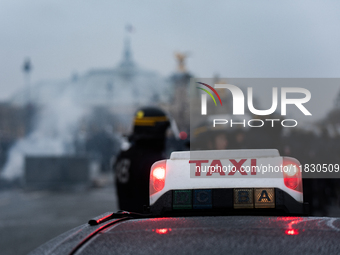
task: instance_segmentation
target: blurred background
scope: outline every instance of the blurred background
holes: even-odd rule
[[[265,1],[215,1],[211,3],[200,1],[115,1],[101,0],[71,1],[21,0],[17,1],[1,0],[0,5],[0,185],[0,240],[1,254],[24,254],[66,230],[84,223],[92,217],[117,208],[111,168],[116,156],[127,141],[125,137],[131,131],[132,117],[138,107],[148,105],[158,106],[170,113],[176,121],[180,131],[189,133],[189,79],[195,77],[221,79],[218,77],[261,78],[321,78],[340,77],[340,50],[339,17],[340,3],[333,1],[285,1],[280,3]],[[340,85],[325,88],[321,85],[313,88],[319,96],[313,105],[313,118],[304,126],[289,134],[279,130],[274,131],[262,148],[278,148],[282,154],[296,157],[303,163],[339,163],[340,147]],[[337,181],[315,180],[304,186],[315,215],[340,216]],[[255,148],[256,139],[269,133],[243,133],[231,135],[228,148]],[[262,95],[254,92],[258,102],[262,102]],[[308,150],[301,149],[301,144],[308,145]],[[168,152],[178,147],[170,144]]]

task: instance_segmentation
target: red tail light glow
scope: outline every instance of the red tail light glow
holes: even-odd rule
[[[302,192],[302,181],[300,164],[296,159],[287,157],[283,157],[283,171],[284,183],[287,188],[300,192]]]
[[[169,228],[165,228],[161,229],[157,229],[154,231],[158,234],[159,234],[163,235],[161,234],[167,234],[173,229]]]
[[[285,232],[286,235],[298,235],[299,233],[298,229],[287,229]]]
[[[166,171],[166,160],[161,160],[163,161],[158,161],[152,165],[151,169],[150,178],[149,190],[151,195],[155,194],[157,192],[161,191],[164,187],[165,183]]]

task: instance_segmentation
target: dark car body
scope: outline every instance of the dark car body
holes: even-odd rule
[[[95,225],[86,224],[69,231],[34,250],[30,255],[47,254],[150,254],[255,254],[340,254],[340,218],[314,217],[240,216],[195,216],[193,217],[171,217],[134,219],[130,217],[124,217],[117,219],[110,219],[99,224]],[[97,219],[104,218],[111,213],[107,213],[98,217]]]

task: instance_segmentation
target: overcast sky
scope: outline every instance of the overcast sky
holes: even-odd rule
[[[22,65],[25,58],[30,57],[33,64],[32,83],[44,80],[69,78],[75,72],[82,74],[91,68],[114,67],[121,58],[126,24],[131,23],[135,29],[132,35],[132,46],[135,60],[141,67],[157,71],[166,77],[175,70],[176,65],[173,55],[175,51],[187,51],[191,54],[187,64],[190,71],[197,77],[212,77],[216,72],[222,77],[340,77],[340,1],[334,1],[270,1],[242,0],[228,1],[224,0],[218,1],[138,1],[126,0],[122,1],[102,0],[60,0],[56,1],[40,0],[0,0],[0,29],[1,33],[0,48],[0,100],[6,99],[24,85],[22,71]]]

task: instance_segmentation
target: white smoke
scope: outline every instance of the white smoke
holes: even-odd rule
[[[73,144],[75,137],[79,138],[78,143],[82,138],[83,134],[76,133],[79,128],[79,123],[95,106],[104,106],[113,109],[121,109],[119,119],[119,130],[126,132],[126,123],[130,123],[133,113],[137,107],[141,105],[158,104],[167,100],[170,94],[167,81],[156,73],[140,69],[130,58],[129,46],[127,43],[123,56],[122,62],[114,69],[95,69],[79,77],[74,77],[70,80],[41,82],[30,87],[30,91],[24,90],[14,95],[10,103],[23,106],[30,100],[38,104],[38,113],[37,120],[32,132],[26,137],[17,141],[12,147],[9,152],[7,161],[0,175],[0,177],[11,180],[23,176],[25,156],[36,155],[42,156],[45,155],[72,155],[75,151]]]
[[[86,112],[84,107],[81,107],[74,102],[75,95],[71,90],[56,97],[47,104],[42,105],[38,111],[38,116],[36,116],[36,122],[31,133],[27,136],[17,141],[10,150],[8,155],[8,159],[0,176],[5,179],[12,180],[23,176],[25,156],[40,155],[54,155],[56,156],[68,154],[69,155],[74,153],[73,139],[78,128],[79,122]]]

